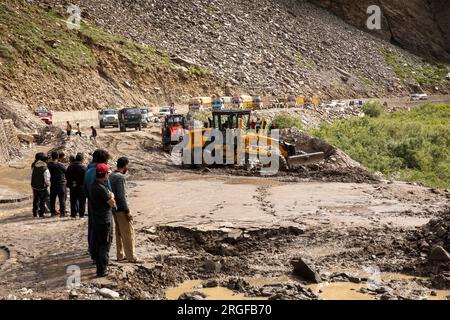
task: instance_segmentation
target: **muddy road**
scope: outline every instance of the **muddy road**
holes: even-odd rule
[[[364,183],[327,181],[283,174],[273,177],[247,175],[236,169],[211,169],[183,170],[172,163],[170,156],[161,150],[159,127],[121,133],[116,129],[99,130],[96,146],[108,149],[114,158],[125,155],[131,159],[129,196],[137,230],[137,253],[146,263],[142,265],[115,263],[115,246],[111,249],[112,273],[108,278],[98,280],[87,254],[87,220],[60,218],[32,219],[30,200],[17,203],[0,203],[0,299],[103,299],[96,289],[106,287],[120,293],[121,299],[162,299],[193,298],[248,299],[443,299],[450,295],[450,291],[435,288],[431,280],[432,274],[416,267],[418,261],[427,260],[427,256],[411,251],[404,240],[431,220],[448,215],[449,192],[400,182],[370,181]],[[0,184],[4,191],[27,194],[27,172],[34,152],[33,148],[15,167],[3,167]],[[317,286],[293,275],[291,260],[298,257],[308,258],[324,281]],[[66,289],[68,266],[80,267],[82,286],[75,292]],[[72,137],[70,147],[83,149],[83,138]]]

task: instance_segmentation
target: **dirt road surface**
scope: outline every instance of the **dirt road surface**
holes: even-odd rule
[[[364,272],[368,268],[377,268],[384,274],[388,272],[404,273],[425,278],[382,279],[376,291],[369,291],[363,277],[357,279],[363,284],[358,289],[364,297],[377,299],[386,298],[429,298],[433,287],[427,275],[412,267],[418,257],[405,249],[402,241],[432,218],[440,218],[447,211],[450,196],[448,191],[397,182],[357,183],[343,183],[288,179],[284,176],[278,177],[238,176],[222,170],[183,170],[172,163],[170,157],[160,149],[159,126],[144,130],[121,133],[116,129],[99,130],[98,146],[108,149],[114,158],[125,155],[131,159],[129,195],[137,234],[137,254],[146,261],[144,265],[115,263],[115,246],[111,249],[112,275],[100,280],[95,278],[95,271],[87,254],[87,219],[72,220],[65,218],[32,219],[30,200],[17,203],[0,203],[0,298],[17,299],[29,298],[76,299],[102,299],[96,290],[101,287],[108,287],[120,293],[122,299],[144,299],[167,298],[166,291],[190,280],[199,281],[214,280],[221,286],[247,297],[293,299],[321,299],[320,294],[307,287],[304,281],[292,276],[291,258],[306,257],[311,259],[323,278],[329,283],[348,281],[348,277],[334,275],[346,272]],[[0,187],[4,192],[29,194],[28,169],[36,150],[32,149],[13,167],[1,167]],[[68,276],[67,268],[74,265],[81,269],[81,286],[75,294],[66,288]],[[254,283],[256,279],[267,279],[273,286],[260,288]],[[352,288],[348,287],[340,293],[348,294]],[[439,292],[442,299],[450,293]]]

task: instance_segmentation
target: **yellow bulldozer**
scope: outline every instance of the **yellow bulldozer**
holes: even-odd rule
[[[222,110],[212,112],[212,117],[203,129],[195,129],[187,131],[183,140],[182,156],[190,165],[199,164],[200,158],[195,159],[195,154],[208,155],[217,159],[217,156],[223,160],[217,164],[237,164],[248,165],[250,161],[263,158],[268,159],[275,159],[279,160],[279,169],[285,171],[298,166],[311,164],[321,162],[324,158],[324,152],[308,153],[296,150],[295,146],[280,139],[275,138],[268,134],[269,128],[264,118],[256,120],[252,120],[252,111],[248,110]],[[202,161],[202,164],[209,164]]]

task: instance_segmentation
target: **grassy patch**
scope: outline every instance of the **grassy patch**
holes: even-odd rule
[[[275,126],[275,128],[279,129],[294,128],[302,129],[303,127],[302,120],[298,117],[292,116],[286,113],[280,113],[273,118],[271,124]]]
[[[384,114],[376,118],[365,117],[339,121],[329,125],[323,125],[320,129],[312,130],[312,134],[325,140],[343,150],[353,158],[373,171],[379,171],[390,177],[399,175],[404,181],[417,181],[433,187],[450,188],[450,157],[449,153],[450,147],[450,105],[425,105],[408,112],[398,112],[390,114]]]
[[[380,102],[376,101],[369,101],[363,105],[362,110],[366,116],[373,117],[375,118],[381,116],[385,111],[383,106]]]
[[[409,58],[396,51],[383,49],[379,49],[384,56],[385,56],[387,65],[391,67],[402,81],[409,81],[413,80],[421,85],[439,85],[444,84],[449,81],[445,79],[446,75],[450,72],[450,64],[433,64],[425,62],[419,63],[413,61]]]
[[[53,11],[46,11],[39,7],[27,4],[24,0],[10,0],[4,3],[0,3],[0,56],[10,60],[17,56],[29,63],[33,63],[45,71],[55,72],[59,69],[69,70],[76,70],[82,68],[91,68],[96,67],[98,58],[96,49],[104,49],[115,53],[139,69],[147,71],[156,65],[172,66],[169,57],[165,54],[145,45],[137,43],[118,35],[109,33],[98,27],[82,21],[80,30],[69,30],[66,24],[66,18]]]
[[[209,74],[209,70],[206,68],[196,65],[192,65],[188,68],[188,72],[190,76],[198,77],[202,77],[207,75]]]

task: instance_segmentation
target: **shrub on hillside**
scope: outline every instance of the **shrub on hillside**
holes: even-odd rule
[[[303,127],[301,119],[297,117],[290,115],[286,113],[282,113],[277,115],[273,118],[272,123],[276,129],[280,129],[295,128],[302,129]]]
[[[366,115],[373,118],[376,118],[380,116],[385,112],[384,108],[380,102],[374,101],[369,101],[363,105],[362,110],[364,113]]]
[[[312,131],[313,135],[323,139],[341,149],[354,159],[358,161],[373,171],[379,171],[389,177],[400,176],[402,180],[421,182],[430,186],[442,188],[450,188],[450,158],[448,152],[450,145],[450,105],[424,105],[409,112],[405,111],[388,114],[375,118],[371,117],[357,118],[335,122],[331,124],[324,125],[319,129]]]

